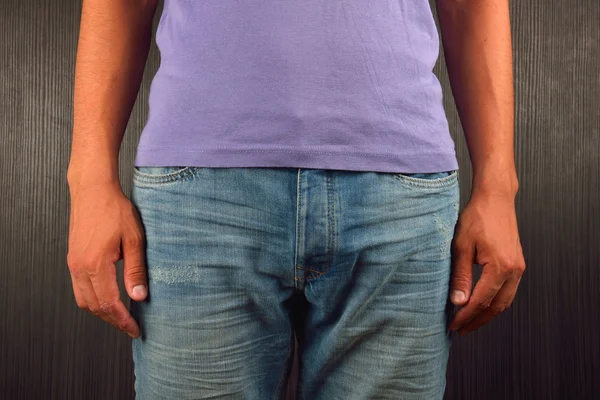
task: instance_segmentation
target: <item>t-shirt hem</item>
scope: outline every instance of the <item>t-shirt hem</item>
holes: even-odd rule
[[[134,166],[186,166],[219,168],[238,167],[269,167],[323,169],[405,173],[422,173],[450,171],[459,169],[455,152],[447,153],[387,154],[364,152],[341,152],[295,149],[196,149],[172,147],[152,147],[139,145],[137,149]],[[282,152],[287,155],[282,158]]]

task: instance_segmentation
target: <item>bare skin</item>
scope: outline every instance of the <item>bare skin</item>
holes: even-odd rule
[[[512,52],[508,0],[437,0],[436,4],[446,62],[453,94],[464,130],[473,169],[473,177],[471,197],[458,219],[452,244],[453,257],[450,301],[460,307],[448,327],[464,335],[477,329],[505,310],[512,304],[522,275],[526,267],[519,236],[514,200],[518,189],[518,184],[514,156],[514,100],[512,66]],[[472,271],[474,263],[483,266],[482,276],[472,289]],[[463,297],[457,296],[462,291]]]
[[[145,240],[138,212],[122,191],[118,178],[118,156],[123,134],[139,89],[152,35],[152,22],[158,0],[84,0],[76,64],[74,102],[74,122],[72,150],[67,176],[71,198],[71,207],[67,263],[71,274],[75,299],[80,308],[90,312],[135,338],[140,335],[140,329],[121,301],[117,284],[115,263],[123,258],[126,291],[134,301],[146,299],[147,289],[134,293],[135,286],[146,287]],[[453,262],[452,266],[451,301],[460,307],[449,327],[463,335],[480,327],[511,305],[525,267],[519,236],[514,201],[518,188],[513,149],[514,142],[514,110],[511,43],[508,0],[436,0],[445,56],[453,94],[464,130],[473,168],[473,182],[470,200],[459,217],[452,245]],[[480,281],[472,289],[472,270],[474,262],[484,267]],[[463,299],[454,296],[457,291],[463,292]]]
[[[128,295],[134,300],[141,302],[147,295],[144,234],[137,209],[123,193],[118,178],[118,156],[124,131],[139,89],[152,37],[152,21],[157,5],[157,0],[84,0],[83,4],[75,74],[73,138],[71,156],[67,174],[71,203],[67,263],[70,271],[76,303],[80,308],[97,316],[134,338],[140,336],[140,328],[121,300],[116,278],[116,262],[123,258],[125,284]],[[140,286],[142,291],[134,291],[135,286]]]

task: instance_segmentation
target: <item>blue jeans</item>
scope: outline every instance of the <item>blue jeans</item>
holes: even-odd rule
[[[293,360],[294,331],[298,341],[299,367],[298,400],[442,399],[450,342],[448,327],[451,305],[448,298],[451,263],[451,244],[459,208],[458,171],[418,174],[295,168],[135,167],[131,199],[140,213],[145,232],[149,295],[144,302],[131,301],[130,309],[143,334],[132,344],[137,399],[284,399]]]

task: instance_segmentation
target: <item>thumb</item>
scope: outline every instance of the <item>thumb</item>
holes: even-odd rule
[[[128,294],[134,301],[141,301],[146,298],[148,291],[145,260],[145,241],[142,234],[137,234],[122,237],[122,247],[124,264],[124,282]]]
[[[474,246],[462,246],[460,247],[455,247],[453,254],[453,263],[451,277],[451,286],[450,299],[453,304],[460,306],[464,305],[468,300],[472,286],[472,274],[474,255]]]

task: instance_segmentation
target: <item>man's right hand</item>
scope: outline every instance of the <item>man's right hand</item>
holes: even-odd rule
[[[71,205],[67,262],[71,275],[76,302],[80,308],[89,311],[135,338],[140,335],[140,329],[120,299],[114,263],[124,257],[124,279],[127,292],[134,301],[144,300],[148,291],[133,292],[137,286],[146,287],[145,240],[138,211],[121,190],[118,178],[118,159],[121,143],[142,79],[153,36],[153,20],[157,7],[158,0],[135,0],[123,1],[85,0],[82,5],[76,57],[73,99],[73,141],[67,175],[71,197]]]
[[[124,259],[124,281],[127,292],[133,300],[140,301],[146,298],[147,288],[145,257],[145,240],[143,229],[138,211],[131,201],[123,193],[119,184],[102,182],[85,187],[78,185],[70,187],[71,201],[67,262],[71,275],[76,302],[79,307],[99,317],[134,338],[140,336],[140,328],[121,300],[116,277],[115,263],[122,258]]]

